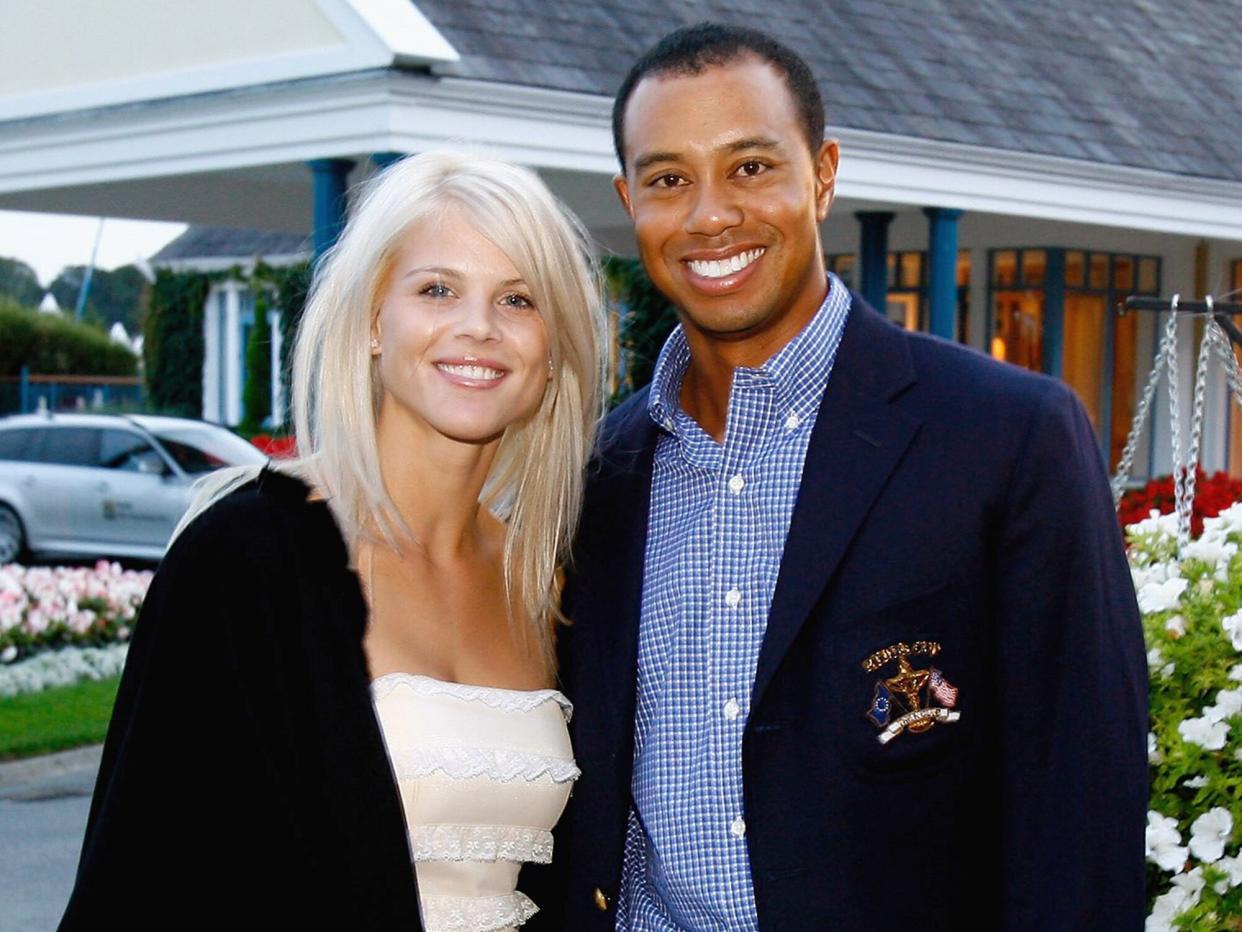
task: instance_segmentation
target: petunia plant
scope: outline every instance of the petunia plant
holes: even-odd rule
[[[1151,730],[1148,747],[1152,768],[1152,789],[1146,834],[1150,904],[1147,932],[1177,929],[1209,930],[1242,928],[1242,707],[1242,503],[1204,519],[1202,535],[1177,550],[1177,516],[1155,513],[1127,528],[1131,567],[1146,634],[1151,682]]]

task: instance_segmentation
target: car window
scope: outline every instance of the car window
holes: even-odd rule
[[[63,465],[84,466],[93,466],[97,465],[101,430],[96,428],[80,427],[53,427],[47,429],[44,448],[40,457],[41,462]]]
[[[19,461],[34,462],[39,460],[39,442],[41,430],[37,428],[16,428],[5,430],[0,430],[0,461]]]
[[[102,430],[98,465],[104,468],[152,474],[162,474],[166,468],[161,456],[144,437],[132,431],[112,429]]]
[[[207,425],[191,427],[157,430],[154,436],[185,473],[193,474],[207,472],[226,466],[266,463],[267,458],[252,445],[229,431]]]

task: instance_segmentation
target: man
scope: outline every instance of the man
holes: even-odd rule
[[[632,219],[646,272],[675,306],[681,323],[663,350],[651,385],[610,415],[589,490],[564,604],[574,623],[562,639],[562,677],[575,706],[574,746],[583,774],[555,841],[566,888],[559,925],[568,930],[899,929],[1139,929],[1144,911],[1146,668],[1137,609],[1096,441],[1081,406],[1063,383],[996,363],[968,349],[895,328],[825,272],[818,229],[832,202],[839,147],[823,138],[823,106],[807,65],[786,48],[751,30],[706,24],[670,34],[638,62],[617,96],[613,127],[622,170],[615,187]]]

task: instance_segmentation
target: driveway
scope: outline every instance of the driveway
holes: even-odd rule
[[[56,928],[71,890],[101,751],[97,746],[25,761],[0,763],[0,932],[49,932]]]

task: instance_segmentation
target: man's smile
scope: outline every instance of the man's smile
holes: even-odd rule
[[[720,259],[692,259],[684,260],[693,273],[701,277],[716,279],[722,278],[732,273],[741,271],[765,253],[767,248],[760,248],[746,250]]]

